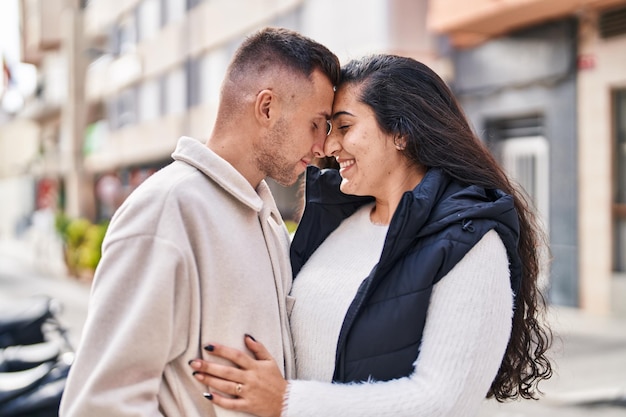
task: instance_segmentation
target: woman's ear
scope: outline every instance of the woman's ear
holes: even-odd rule
[[[394,141],[394,146],[395,146],[397,150],[402,151],[406,149],[406,143],[407,145],[406,137],[404,136],[394,136],[393,143]]]

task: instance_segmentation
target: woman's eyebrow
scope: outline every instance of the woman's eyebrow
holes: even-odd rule
[[[354,117],[354,115],[346,111],[340,111],[333,114],[332,119],[334,120],[343,115],[351,116]]]

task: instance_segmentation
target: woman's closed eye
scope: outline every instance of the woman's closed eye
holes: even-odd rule
[[[344,132],[348,130],[351,126],[352,125],[346,124],[342,124],[344,125],[340,125],[336,128],[340,131]]]

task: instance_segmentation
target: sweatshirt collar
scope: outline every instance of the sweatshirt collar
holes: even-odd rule
[[[235,169],[232,165],[215,153],[204,144],[196,139],[184,136],[179,139],[175,150],[171,155],[174,160],[181,161],[193,166],[219,185],[239,201],[257,212],[270,210],[267,214],[281,218],[268,185],[264,179],[255,190],[240,172]]]

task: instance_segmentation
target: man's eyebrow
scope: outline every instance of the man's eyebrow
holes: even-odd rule
[[[346,111],[340,111],[333,114],[332,119],[334,120],[343,115],[351,116],[354,117],[354,115]]]

